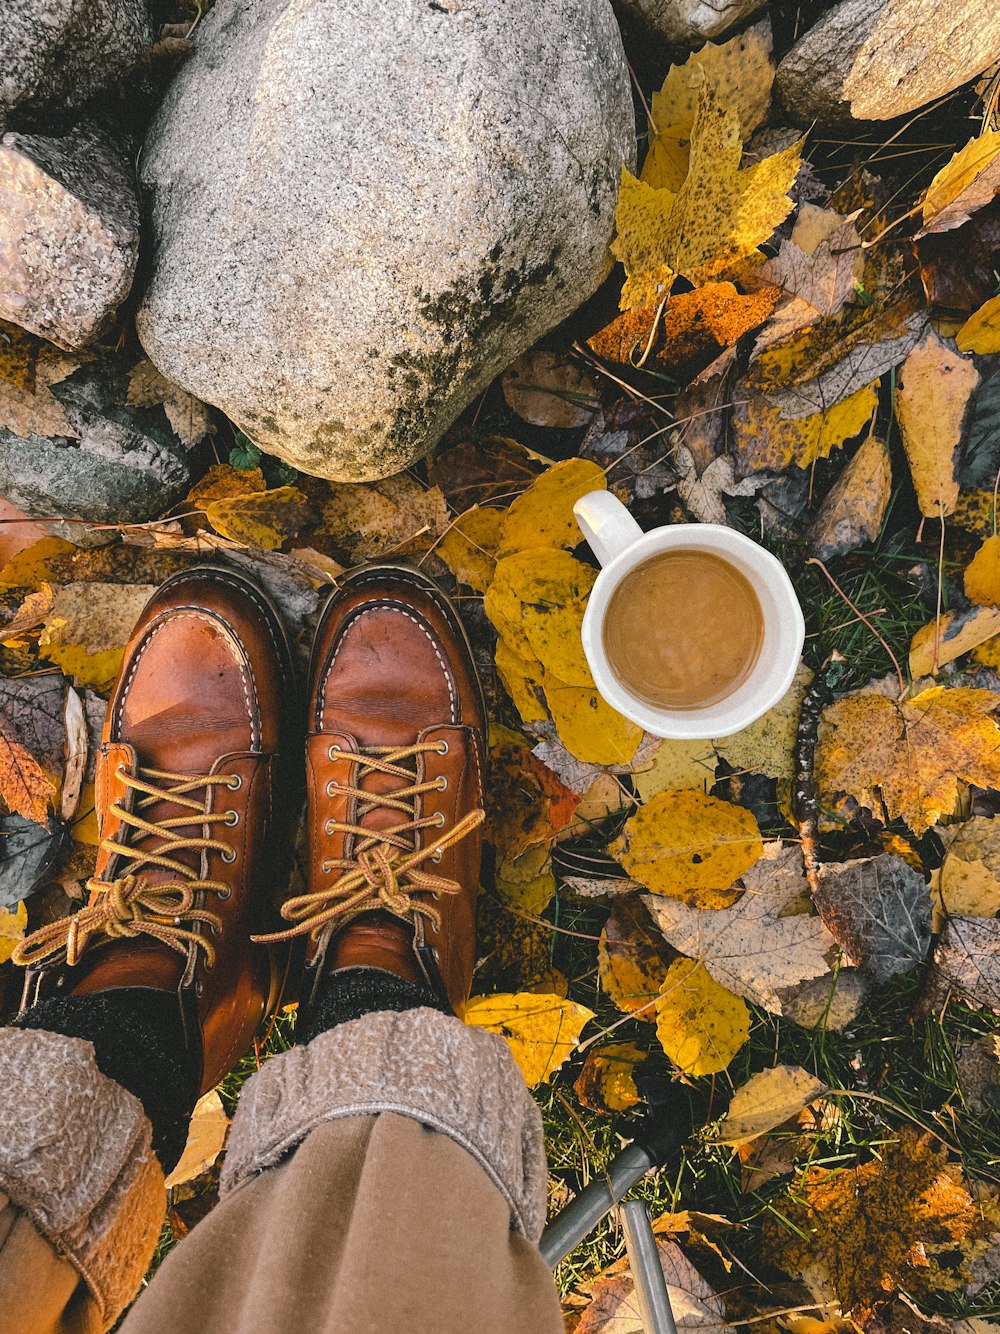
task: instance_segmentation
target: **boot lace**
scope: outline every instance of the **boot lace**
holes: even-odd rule
[[[227,812],[208,811],[208,796],[214,786],[237,790],[243,781],[239,775],[192,775],[140,768],[135,776],[119,768],[118,779],[138,795],[131,810],[113,803],[109,815],[126,827],[159,840],[153,847],[139,849],[110,837],[101,840],[102,851],[125,860],[123,873],[110,881],[91,877],[85,886],[95,900],[70,917],[43,926],[20,942],[11,958],[20,967],[36,967],[65,950],[65,964],[75,966],[92,938],[103,936],[109,939],[152,937],[186,957],[190,948],[204,951],[207,967],[213,966],[217,952],[209,939],[185,924],[205,923],[213,933],[222,929],[221,916],[197,904],[196,895],[210,891],[227,898],[231,888],[225,881],[205,879],[175,855],[184,851],[219,851],[227,862],[236,859],[230,844],[217,838],[183,834],[184,827],[234,823]],[[141,813],[158,802],[167,802],[191,812],[153,822]],[[178,879],[149,885],[141,873],[146,867],[157,867],[175,874]],[[202,800],[191,795],[203,791]]]
[[[402,747],[368,747],[357,755],[356,785],[336,784],[336,794],[356,799],[355,823],[327,819],[324,832],[355,837],[352,857],[327,858],[320,864],[323,875],[341,874],[329,887],[285,901],[280,915],[295,925],[284,931],[252,939],[259,941],[283,941],[309,934],[315,940],[330,923],[340,926],[365,913],[384,910],[408,922],[422,916],[439,929],[442,914],[428,899],[461,892],[461,884],[420,868],[425,861],[440,861],[442,854],[478,827],[486,817],[482,808],[471,811],[450,829],[416,847],[416,832],[444,826],[444,815],[416,816],[416,803],[420,795],[443,788],[440,780],[415,782],[414,760],[425,753],[446,753],[444,742],[423,742]],[[389,809],[403,817],[398,825],[374,831],[361,823],[375,809]],[[400,786],[387,793],[366,792],[361,786],[364,777],[377,772],[399,779]],[[349,753],[331,745],[328,755],[332,760]]]

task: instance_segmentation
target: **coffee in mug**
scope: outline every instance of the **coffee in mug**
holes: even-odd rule
[[[760,603],[749,580],[732,563],[711,552],[684,548],[658,553],[631,569],[615,587],[603,619],[603,647],[610,669],[628,692],[657,708],[686,710],[714,705],[729,696],[748,679],[759,657],[764,635],[764,620]]]

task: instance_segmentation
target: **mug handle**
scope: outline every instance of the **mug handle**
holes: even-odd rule
[[[584,537],[603,568],[645,534],[624,505],[608,490],[594,490],[575,502],[573,511]]]

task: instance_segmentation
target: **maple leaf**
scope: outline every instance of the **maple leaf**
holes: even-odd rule
[[[633,877],[656,894],[680,896],[687,901],[716,906],[732,901],[732,895],[726,893],[743,872],[753,865],[764,849],[759,830],[751,812],[695,790],[657,793],[626,825],[622,835],[608,849]]]
[[[845,796],[887,822],[900,817],[919,836],[942,815],[954,812],[961,782],[992,788],[1000,785],[1000,733],[993,715],[1000,705],[995,693],[977,688],[933,686],[902,702],[866,689],[835,702],[825,710],[820,723],[815,772],[821,799],[830,809],[843,809]]]
[[[921,511],[926,517],[943,517],[955,508],[959,493],[958,464],[963,425],[972,395],[979,383],[979,374],[968,359],[951,350],[933,330],[928,329],[921,341],[911,350],[902,366],[894,400],[896,417]]]
[[[786,1272],[804,1278],[818,1300],[837,1299],[843,1311],[860,1318],[901,1287],[911,1294],[960,1287],[972,1258],[986,1250],[989,1234],[1000,1228],[1000,1217],[992,1200],[973,1200],[959,1170],[932,1138],[905,1127],[895,1142],[881,1146],[879,1157],[856,1166],[808,1169],[764,1221],[763,1245],[766,1258]]]
[[[505,1037],[528,1086],[533,1087],[550,1079],[577,1047],[581,1030],[594,1016],[592,1011],[583,1006],[555,995],[521,993],[474,997],[467,1003],[463,1018],[468,1023]]]
[[[717,1073],[726,1067],[747,1040],[750,1028],[750,1013],[744,1001],[718,984],[699,960],[676,959],[671,965],[662,991],[656,1002],[657,1035],[665,1053],[682,1072],[695,1076]]]
[[[599,1048],[591,1048],[587,1053],[583,1068],[574,1085],[574,1090],[582,1104],[592,1110],[605,1113],[626,1111],[641,1101],[635,1082],[634,1073],[635,1066],[647,1059],[647,1053],[632,1043],[611,1043]]]
[[[821,866],[819,886],[812,899],[823,922],[864,977],[879,985],[896,975],[908,971],[924,960],[931,941],[931,906],[929,889],[922,874],[906,864],[900,857],[886,853],[877,857]]]
[[[232,496],[210,501],[204,508],[209,523],[222,536],[241,545],[255,547],[266,551],[275,550],[297,534],[313,518],[313,511],[305,494],[294,486],[283,486],[270,491]]]
[[[616,212],[617,236],[611,250],[626,268],[627,280],[621,297],[623,310],[658,299],[678,274],[697,284],[720,275],[754,253],[791,211],[793,204],[788,194],[801,163],[800,144],[741,170],[742,138],[738,115],[724,108],[710,89],[702,87],[691,135],[689,172],[678,190],[656,189],[639,180],[625,169]]]
[[[589,460],[573,458],[554,465],[538,476],[524,492],[513,501],[504,518],[497,553],[499,559],[528,549],[549,547],[570,549],[579,545],[583,537],[572,508],[578,499],[593,490],[605,490],[607,484],[603,469]]]
[[[1000,189],[1000,132],[987,130],[955,153],[949,161],[933,178],[925,193],[922,205],[923,228],[917,234],[918,238],[930,233],[953,229],[965,223],[975,211],[992,201]]]
[[[835,941],[821,920],[807,912],[788,913],[789,906],[804,893],[805,883],[797,848],[770,844],[755,876],[743,877],[748,886],[732,907],[716,909],[697,908],[673,898],[646,896],[642,899],[665,939],[680,952],[703,963],[713,978],[729,991],[777,1014],[784,1013],[784,996],[802,983],[826,975]]]
[[[781,1065],[757,1073],[736,1091],[718,1129],[717,1141],[738,1148],[755,1140],[794,1117],[804,1108],[828,1091],[827,1086],[799,1066]]]
[[[613,907],[602,929],[597,952],[598,976],[601,988],[619,1009],[647,1022],[656,1022],[652,1003],[662,990],[669,966],[668,951],[661,936],[654,930],[647,915],[634,900],[626,900]]]
[[[722,1300],[686,1258],[678,1245],[669,1239],[657,1238],[657,1250],[676,1327],[685,1334],[723,1334],[729,1328]],[[631,1273],[616,1268],[597,1278],[590,1289],[591,1300],[573,1334],[643,1334],[644,1327]]]
[[[855,225],[860,211],[844,216],[832,210],[806,203],[801,206],[790,238],[782,241],[777,255],[760,268],[759,277],[782,288],[787,298],[780,306],[756,345],[757,351],[822,318],[835,315],[853,298],[864,274],[864,261],[861,240]]]

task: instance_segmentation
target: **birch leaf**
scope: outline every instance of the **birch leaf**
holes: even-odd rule
[[[694,1076],[710,1074],[724,1070],[749,1037],[750,1013],[744,1001],[719,985],[698,960],[678,959],[670,966],[662,994],[656,1001],[657,1035],[666,1054],[682,1072]]]
[[[528,1086],[533,1087],[551,1078],[577,1047],[581,1030],[595,1014],[583,1006],[555,995],[528,993],[508,994],[472,998],[465,1007],[464,1022],[503,1036],[507,1041]]]
[[[877,857],[821,866],[820,881],[813,898],[822,921],[866,980],[881,985],[895,975],[907,972],[923,961],[931,941],[931,905],[929,889],[923,875],[893,854],[883,854]]]
[[[1000,132],[989,129],[955,153],[949,161],[933,178],[924,196],[922,207],[923,227],[918,236],[958,228],[979,208],[990,202],[1000,190]]]
[[[782,1065],[756,1073],[737,1090],[719,1127],[718,1142],[737,1148],[749,1143],[789,1120],[827,1091],[827,1086],[799,1066]]]

